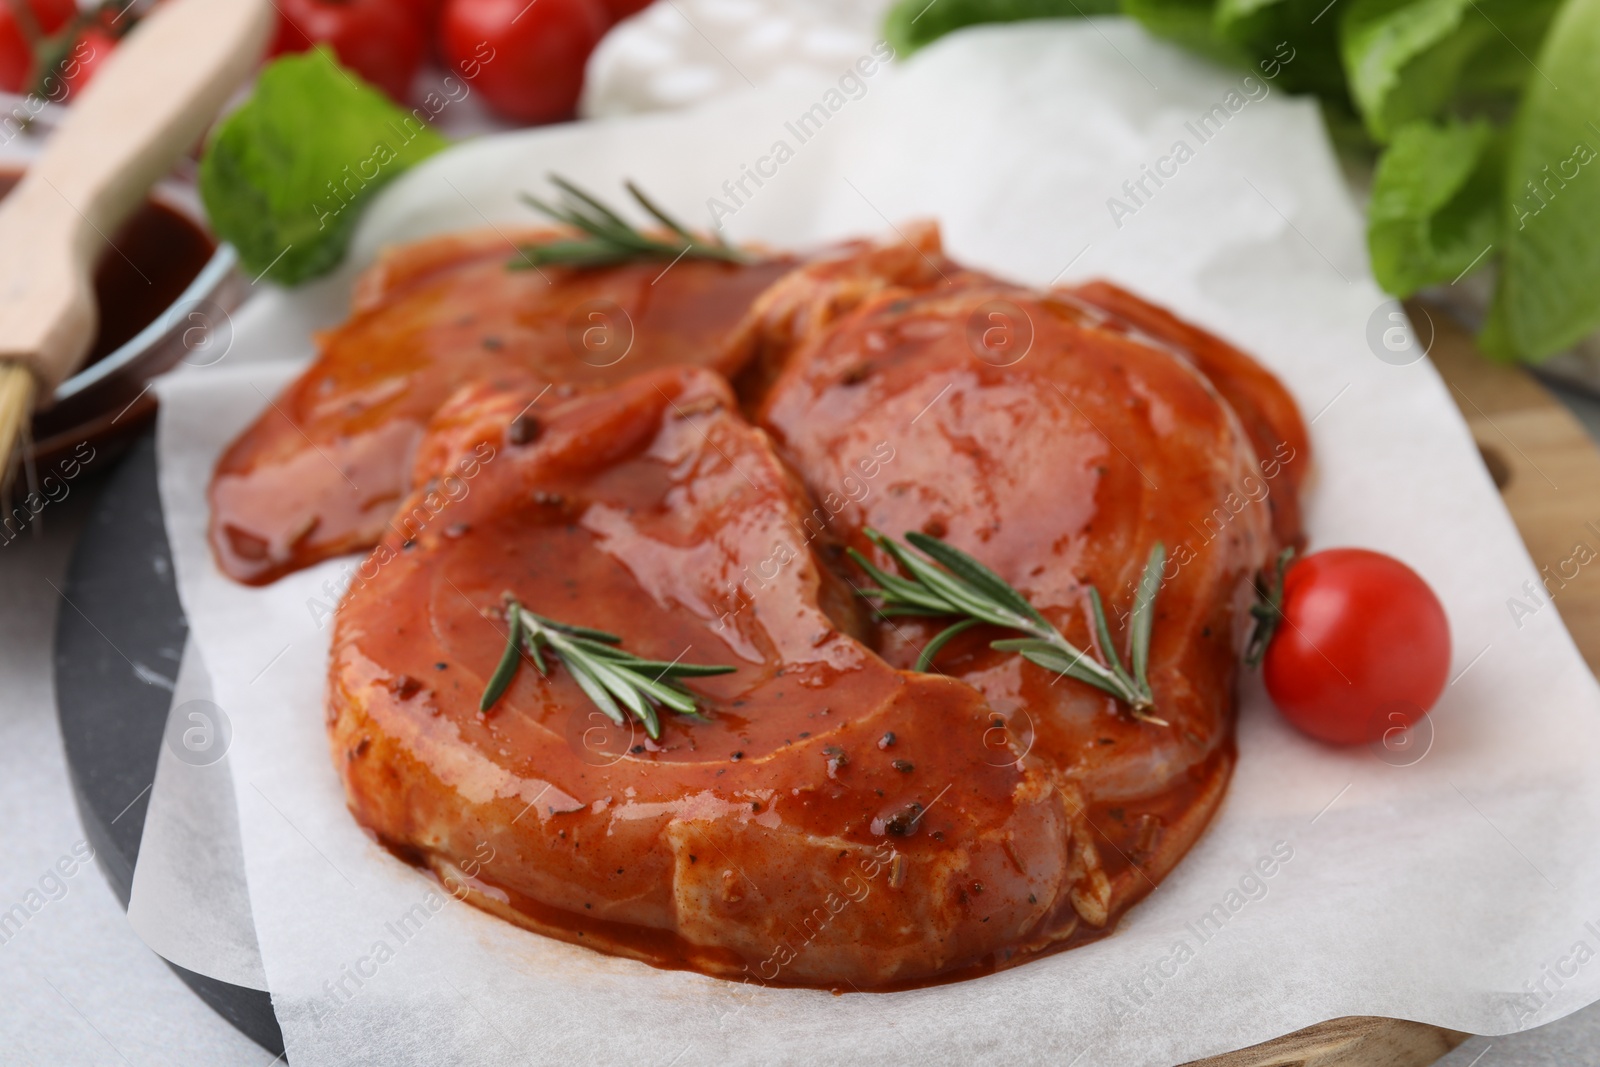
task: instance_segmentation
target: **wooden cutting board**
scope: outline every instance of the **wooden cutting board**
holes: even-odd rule
[[[1438,308],[1408,306],[1420,340],[1426,342],[1432,322],[1434,341],[1429,356],[1450,387],[1537,567],[1549,576],[1555,604],[1590,667],[1600,673],[1600,567],[1576,567],[1569,561],[1580,542],[1600,553],[1600,451],[1575,416],[1530,375],[1516,367],[1491,362],[1477,352],[1468,333]],[[1436,1061],[1470,1035],[1424,1024],[1385,1019],[1352,1017],[1326,1022],[1250,1048],[1195,1062],[1185,1067],[1423,1067]],[[1569,580],[1561,577],[1562,564],[1577,576]]]

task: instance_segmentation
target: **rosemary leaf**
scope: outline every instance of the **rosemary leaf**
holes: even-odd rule
[[[486,711],[496,702],[508,687],[514,675],[520,659],[522,631],[520,617],[518,613],[512,613],[508,622],[508,639],[500,660],[488,683],[480,700],[480,711]]]
[[[1000,651],[1016,651],[1031,662],[1055,674],[1068,676],[1098,687],[1131,704],[1136,701],[1137,695],[1123,680],[1107,667],[1092,658],[1087,651],[1079,649],[1067,642],[1054,642],[1031,638],[993,641],[991,647]]]
[[[927,608],[909,605],[888,605],[879,609],[879,614],[885,618],[908,617],[945,617],[953,613],[949,607]],[[869,596],[873,595],[873,590],[861,590],[863,595]]]
[[[1132,702],[1117,685],[1118,680],[1104,672],[1085,652],[1071,657],[1057,650],[1050,649],[1030,650],[1020,653],[1024,658],[1049,671],[1072,678],[1111,693],[1126,702]]]
[[[663,661],[636,659],[630,659],[630,665],[634,670],[642,672],[653,672],[652,677],[658,677],[663,674],[669,674],[673,677],[708,677],[729,673],[737,669],[731,666],[702,664],[670,663]]]
[[[551,174],[550,179],[562,195],[559,203],[551,203],[524,192],[522,201],[554,221],[578,230],[582,236],[521,247],[519,258],[510,263],[511,270],[530,269],[547,264],[589,269],[642,259],[676,260],[685,257],[744,263],[750,258],[718,237],[708,242],[696,236],[646,195],[632,181],[625,183],[629,193],[652,218],[666,227],[667,237],[641,231],[602,201],[565,178]]]
[[[586,667],[615,699],[642,720],[646,715],[646,702],[643,695],[627,675],[599,657],[586,662]],[[577,657],[568,650],[564,660],[569,662]]]
[[[912,530],[905,535],[908,542],[996,601],[1044,626],[1049,625],[1032,605],[995,573],[972,557],[931,536]]]
[[[1150,639],[1154,617],[1154,603],[1162,581],[1162,573],[1166,557],[1163,544],[1157,543],[1152,549],[1136,591],[1130,615],[1130,655],[1133,677],[1143,680],[1147,675]]]
[[[686,242],[694,242],[697,238],[649,198],[632,180],[627,180],[624,187],[646,211]]]
[[[614,232],[627,233],[631,228],[623,218],[601,201],[569,180],[553,173],[549,179],[569,200],[568,213],[575,218],[581,214],[578,204],[586,205],[591,209],[590,215],[610,224]]]
[[[503,694],[515,672],[522,648],[531,654],[542,673],[549,673],[540,649],[554,653],[589,699],[614,722],[625,725],[629,714],[643,724],[651,739],[660,737],[659,706],[684,715],[703,719],[696,697],[671,679],[720,675],[736,670],[731,666],[659,661],[638,657],[620,647],[621,637],[604,631],[560,622],[530,612],[508,594],[506,598],[510,637],[507,648],[480,701],[480,710],[488,711]]]
[[[605,642],[584,636],[568,635],[567,642],[573,646],[601,658],[610,658],[633,659],[632,655],[624,651],[613,642]]]
[[[542,627],[564,633],[574,637],[603,643],[610,646],[619,645],[622,640],[620,636],[604,631],[558,622],[522,609],[522,614],[530,616]]]
[[[521,257],[509,265],[512,270],[531,269],[535,266],[558,265],[579,268],[595,268],[609,266],[635,259],[634,253],[628,250],[598,245],[592,241],[561,240],[542,245],[520,248]]]
[[[642,717],[642,721],[648,736],[653,740],[660,738],[660,725],[658,716],[653,705],[647,703]]]
[[[969,618],[953,624],[942,631],[926,645],[919,656],[914,669],[920,672],[928,671],[935,656],[954,637],[967,630],[982,624],[982,620]]]
[[[864,590],[863,595],[883,595],[887,604],[891,603],[904,614],[922,613],[933,614],[949,614],[950,605],[943,599],[925,590],[914,582],[888,574],[875,566],[855,549],[849,549],[849,554],[882,589],[876,590]]]
[[[598,708],[618,725],[625,724],[626,718],[601,681],[593,674],[585,663],[576,657],[566,662],[569,672],[585,693]]]
[[[1091,608],[1091,616],[1096,635],[1096,640],[1100,647],[1112,674],[1130,688],[1136,688],[1132,678],[1127,673],[1118,655],[1100,595],[1097,589],[1090,587],[1088,592]]]
[[[630,670],[627,673],[640,690],[657,702],[681,714],[698,715],[698,707],[693,697],[678,687],[661,683],[639,672]]]
[[[1021,617],[1005,608],[953,575],[917,557],[904,547],[884,538],[879,542],[913,577],[947,605],[952,614],[968,614],[1000,626],[1027,629],[1026,623],[1019,622]]]

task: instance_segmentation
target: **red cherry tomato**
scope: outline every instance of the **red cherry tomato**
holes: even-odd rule
[[[424,51],[429,58],[439,58],[441,54],[439,31],[446,0],[396,0],[400,4],[408,9],[424,36]]]
[[[16,11],[8,0],[0,0],[0,89],[15,93],[28,92],[42,72],[38,71],[28,32],[18,21]],[[40,34],[48,36],[57,32],[78,12],[75,0],[27,0],[28,9],[32,12]]]
[[[619,21],[649,6],[654,0],[603,0],[603,4],[607,9],[613,21]]]
[[[422,31],[425,42],[425,52],[428,58],[439,58],[441,53],[438,33],[446,0],[397,0],[410,10],[415,21]]]
[[[569,118],[574,112],[583,82],[585,62],[609,25],[607,15],[597,0],[541,0],[531,5],[525,0],[447,0],[441,27],[443,51],[448,67],[470,82],[496,112],[511,120],[526,123],[545,123]]]
[[[99,27],[92,26],[81,31],[60,64],[61,77],[69,100],[88,84],[98,70],[110,57],[119,40],[114,35]]]
[[[1282,620],[1263,659],[1263,678],[1270,697],[1289,721],[1313,737],[1336,744],[1358,744],[1379,740],[1391,729],[1412,725],[1433,706],[1446,685],[1450,659],[1450,633],[1444,609],[1430,587],[1404,563],[1375,551],[1348,548],[1327,550],[1304,557],[1288,569],[1283,585]]]
[[[306,51],[316,43],[328,43],[341,63],[397,101],[405,101],[426,49],[424,30],[408,4],[389,0],[275,0],[280,16],[278,31],[270,55]]]
[[[427,34],[431,34],[437,25],[444,5],[444,0],[399,0],[402,4],[410,9],[420,25]]]

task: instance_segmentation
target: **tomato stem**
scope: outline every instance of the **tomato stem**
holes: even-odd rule
[[[1249,609],[1256,623],[1246,648],[1244,662],[1251,669],[1258,667],[1283,618],[1282,608],[1285,573],[1296,552],[1292,545],[1280,552],[1270,573],[1264,570],[1257,576],[1255,583],[1259,600]]]

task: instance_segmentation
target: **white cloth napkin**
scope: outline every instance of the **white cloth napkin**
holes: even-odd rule
[[[794,87],[835,76],[877,41],[890,0],[669,0],[656,3],[614,26],[591,55],[586,68],[580,112],[587,119],[685,107],[754,86]]]

